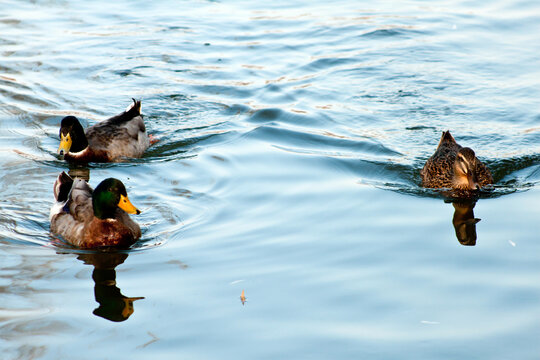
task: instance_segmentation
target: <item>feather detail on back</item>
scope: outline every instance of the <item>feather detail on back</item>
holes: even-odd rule
[[[134,105],[125,112],[90,127],[86,131],[86,135],[91,149],[97,152],[101,151],[106,152],[111,161],[124,157],[131,157],[136,158],[141,157],[149,145],[149,141],[142,115],[140,113],[141,105],[140,101],[134,101]]]

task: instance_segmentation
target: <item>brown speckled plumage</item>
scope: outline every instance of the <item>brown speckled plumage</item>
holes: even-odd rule
[[[124,158],[137,158],[141,157],[150,144],[141,112],[141,102],[134,100],[133,105],[125,111],[104,121],[98,123],[90,127],[83,131],[78,120],[72,116],[65,117],[62,121],[60,132],[60,136],[70,133],[73,143],[70,150],[64,153],[64,159],[71,162],[87,163],[90,162],[112,162],[120,160]]]
[[[133,244],[142,234],[139,225],[132,220],[127,213],[119,208],[115,208],[113,218],[100,219],[95,216],[92,200],[93,190],[84,180],[77,178],[73,179],[63,172],[58,177],[54,185],[54,192],[56,203],[52,208],[50,214],[50,227],[52,232],[61,236],[70,243],[81,248],[116,247],[127,247]]]
[[[493,179],[489,170],[482,162],[477,159],[472,149],[459,146],[449,131],[444,131],[438,146],[435,152],[427,161],[420,173],[422,178],[422,186],[428,188],[450,188],[460,190],[474,190],[478,187],[483,187],[493,183]]]

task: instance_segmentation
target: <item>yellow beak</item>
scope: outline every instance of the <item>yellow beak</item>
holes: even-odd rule
[[[61,141],[57,152],[61,155],[64,155],[69,152],[70,149],[72,144],[72,140],[69,133],[64,136],[63,134],[59,135],[61,136]]]
[[[120,196],[120,200],[118,204],[118,207],[128,213],[133,214],[140,214],[140,212],[130,201],[127,196],[121,195]]]
[[[144,297],[131,297],[129,298],[124,298],[122,299],[124,303],[124,307],[122,311],[122,316],[125,320],[126,319],[132,314],[133,314],[134,310],[133,302],[137,300],[144,299]]]

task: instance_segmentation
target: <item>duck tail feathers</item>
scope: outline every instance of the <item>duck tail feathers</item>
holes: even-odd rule
[[[63,202],[67,200],[73,184],[73,180],[67,173],[63,172],[58,175],[58,176],[54,184],[53,190],[55,198],[57,202]]]
[[[107,120],[108,121],[113,124],[118,125],[119,125],[126,122],[131,120],[136,117],[141,116],[141,101],[139,100],[132,99],[133,103],[128,106],[125,111],[115,116],[114,116]]]
[[[439,147],[442,143],[447,142],[452,143],[456,143],[455,139],[454,138],[451,134],[449,130],[445,131],[443,131],[439,144]]]
[[[125,113],[128,113],[133,115],[134,116],[140,115],[141,113],[141,105],[142,105],[140,100],[135,100],[137,99],[132,98],[133,102],[133,104],[131,104],[126,108]]]

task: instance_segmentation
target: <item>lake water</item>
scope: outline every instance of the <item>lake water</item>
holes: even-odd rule
[[[370,2],[276,1],[266,4],[248,1],[6,1],[0,7],[0,351],[3,359],[536,359],[540,350],[540,40],[540,5],[539,1],[442,1]],[[133,97],[141,100],[148,131],[159,140],[143,158],[119,164],[91,164],[89,168],[72,168],[70,172],[89,175],[93,187],[106,177],[117,177],[125,183],[131,200],[143,213],[135,218],[143,228],[143,238],[129,251],[105,254],[73,249],[49,232],[48,214],[53,201],[52,186],[57,175],[69,166],[57,158],[59,121],[67,114],[77,115],[87,126],[125,110]],[[471,146],[493,171],[496,187],[473,204],[451,203],[441,193],[420,189],[419,169],[435,149],[442,131],[449,129],[462,145]]]

